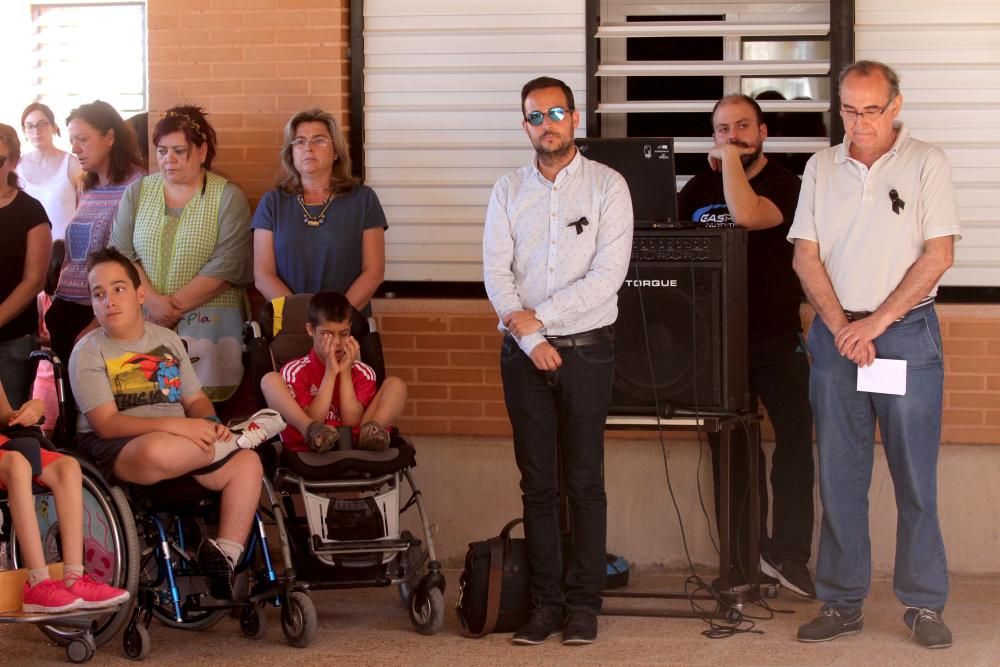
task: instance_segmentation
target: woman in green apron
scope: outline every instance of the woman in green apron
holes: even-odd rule
[[[200,107],[179,105],[164,113],[152,132],[160,173],[152,174],[128,189],[123,197],[111,235],[111,244],[138,264],[146,293],[145,308],[149,321],[174,329],[186,341],[194,369],[211,401],[222,401],[230,397],[242,381],[242,325],[248,315],[245,287],[253,281],[250,248],[250,206],[244,193],[232,183],[209,170],[216,153],[216,135]]]

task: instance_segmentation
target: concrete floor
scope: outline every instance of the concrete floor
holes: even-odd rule
[[[236,620],[227,619],[205,632],[193,633],[169,629],[154,622],[151,631],[153,646],[147,664],[192,665],[211,664],[217,667],[250,663],[270,665],[580,665],[873,665],[1000,665],[1000,634],[996,627],[1000,583],[994,579],[954,577],[951,598],[945,617],[956,636],[953,648],[930,651],[908,640],[909,633],[901,621],[902,608],[892,594],[890,581],[877,581],[867,607],[864,632],[823,644],[806,645],[794,641],[796,626],[812,618],[819,605],[781,591],[777,599],[769,601],[775,613],[772,619],[756,621],[756,633],[715,640],[700,635],[707,625],[695,619],[602,616],[598,643],[583,647],[564,647],[554,638],[540,647],[516,647],[510,644],[510,635],[494,635],[477,641],[460,636],[453,607],[457,590],[458,572],[449,571],[445,624],[438,636],[426,637],[415,634],[394,589],[313,592],[320,618],[320,630],[315,642],[305,650],[286,646],[276,610],[269,610],[269,627],[265,637],[257,642],[242,637]],[[62,650],[50,644],[31,626],[0,625],[0,664],[67,664]],[[93,665],[128,665],[117,638],[99,650]],[[680,583],[676,577],[642,577],[629,590],[678,590]],[[605,604],[619,608],[631,603],[615,600]],[[681,603],[674,601],[671,608],[681,609]],[[765,616],[762,609],[748,613]]]

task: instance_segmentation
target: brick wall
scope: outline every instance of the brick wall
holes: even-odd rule
[[[388,372],[401,377],[410,386],[410,401],[400,425],[404,432],[419,434],[508,435],[510,431],[503,402],[499,370],[500,338],[496,331],[496,319],[486,300],[454,301],[378,299],[373,306],[380,322]],[[1000,444],[1000,306],[966,306],[944,305],[938,307],[946,359],[944,443]],[[773,439],[773,431],[765,421],[764,439]],[[811,320],[811,310],[803,308],[804,322]],[[644,437],[641,433],[629,432],[628,438]]]
[[[204,105],[218,134],[219,152],[213,169],[241,186],[254,204],[273,184],[277,170],[282,126],[294,112],[313,106],[324,108],[346,124],[349,110],[349,0],[148,0],[150,107],[150,130],[162,111],[180,102]]]

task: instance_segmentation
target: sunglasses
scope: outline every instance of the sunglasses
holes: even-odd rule
[[[538,110],[529,112],[525,115],[525,119],[531,126],[540,126],[545,116],[554,122],[561,122],[565,117],[568,111],[572,111],[572,109],[568,110],[559,106],[551,108],[544,112]]]

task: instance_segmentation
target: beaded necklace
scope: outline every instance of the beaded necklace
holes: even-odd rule
[[[327,196],[322,209],[318,215],[311,214],[307,208],[302,195],[297,196],[297,200],[304,214],[303,219],[307,226],[312,227],[317,227],[321,225],[325,222],[325,215],[333,200],[333,194]]]

